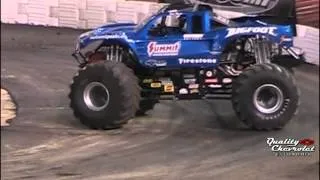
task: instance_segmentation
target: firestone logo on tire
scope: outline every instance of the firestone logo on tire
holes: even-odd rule
[[[148,55],[151,56],[174,56],[178,55],[181,47],[181,43],[179,42],[178,42],[171,44],[159,44],[156,42],[150,42],[148,45]]]

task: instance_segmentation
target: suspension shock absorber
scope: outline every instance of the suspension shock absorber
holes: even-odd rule
[[[270,43],[265,39],[259,36],[255,36],[257,37],[253,40],[254,51],[256,62],[259,64],[266,63],[270,63],[271,55]]]
[[[121,46],[117,45],[109,45],[111,46],[107,46],[105,51],[106,55],[106,59],[107,61],[111,61],[122,62],[123,58],[123,54],[124,50]]]

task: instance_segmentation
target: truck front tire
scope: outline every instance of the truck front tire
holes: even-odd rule
[[[292,75],[283,67],[273,64],[260,64],[251,66],[236,78],[233,84],[233,93],[232,102],[234,109],[240,120],[253,129],[262,130],[267,130],[280,129],[291,120],[293,116],[297,113],[299,102],[299,91]]]
[[[121,125],[127,123],[127,121],[134,117],[139,107],[140,97],[140,88],[137,77],[134,74],[132,70],[122,63],[109,61],[105,62],[104,61],[87,65],[84,69],[80,69],[77,75],[73,78],[73,82],[70,87],[71,91],[69,97],[71,101],[70,105],[76,117],[85,125],[94,129],[111,129],[121,127]]]

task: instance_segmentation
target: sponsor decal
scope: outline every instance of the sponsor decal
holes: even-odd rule
[[[185,88],[183,88],[179,90],[179,94],[188,94],[188,90]]]
[[[163,86],[164,85],[168,84],[173,85],[173,83],[170,78],[163,77],[165,78],[159,78],[159,82],[160,80]]]
[[[184,40],[199,40],[203,39],[204,34],[184,34],[183,36]]]
[[[147,60],[145,63],[145,65],[149,66],[158,67],[166,66],[167,64],[168,63],[164,60]]]
[[[151,79],[145,79],[144,78],[143,83],[152,83],[154,81]]]
[[[193,74],[184,74],[183,77],[186,78],[194,78],[196,76]]]
[[[149,56],[174,56],[178,55],[180,50],[181,44],[182,43],[178,42],[171,44],[159,44],[156,42],[150,42],[147,47],[147,51]]]
[[[158,79],[160,80],[158,81],[170,81],[171,83],[171,78],[166,77],[162,77]]]
[[[174,86],[171,84],[165,84],[164,87],[164,92],[174,92]]]
[[[193,78],[191,79],[184,79],[184,83],[187,84],[195,84],[196,80],[197,79]]]
[[[211,84],[207,86],[210,88],[221,88],[223,86],[219,84]]]
[[[207,71],[206,74],[207,77],[212,77],[213,76],[213,72],[211,71]]]
[[[151,85],[151,88],[159,88],[163,85],[160,83],[151,83],[150,87]]]
[[[180,58],[178,60],[180,65],[181,64],[214,64],[216,63],[216,59],[201,59],[203,58],[199,59],[188,59]]]
[[[191,89],[198,89],[199,88],[199,84],[190,84],[188,88]]]
[[[232,83],[232,79],[230,78],[225,78],[221,81],[226,84],[231,83]]]
[[[190,95],[191,94],[199,93],[199,90],[197,89],[191,89],[190,91]]]
[[[120,34],[115,34],[109,35],[95,36],[90,37],[90,39],[94,39],[92,40],[97,39],[128,39],[127,35],[124,33]]]
[[[162,85],[173,85],[173,82],[171,81],[164,81],[163,80]]]
[[[217,78],[214,78],[210,79],[205,79],[205,83],[218,83],[218,79]]]
[[[242,27],[240,28],[228,28],[228,35],[227,33],[226,38],[236,35],[244,34],[249,33],[257,33],[268,34],[274,36],[278,35],[274,32],[277,30],[277,27]]]
[[[276,156],[307,156],[311,155],[312,152],[315,152],[315,144],[314,146],[315,141],[312,139],[308,138],[304,139],[299,139],[289,138],[277,139],[272,137],[268,137],[266,141],[267,145]]]

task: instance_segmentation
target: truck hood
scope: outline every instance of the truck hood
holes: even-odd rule
[[[117,32],[121,32],[125,33],[134,31],[136,24],[132,23],[117,23],[115,24],[109,24],[101,26],[95,29],[94,32],[98,34],[112,33]]]
[[[128,41],[134,37],[136,24],[130,23],[119,23],[115,24],[110,24],[104,25],[90,31],[84,33],[79,36],[79,48],[83,48],[93,41],[97,40],[112,39],[120,39]]]

